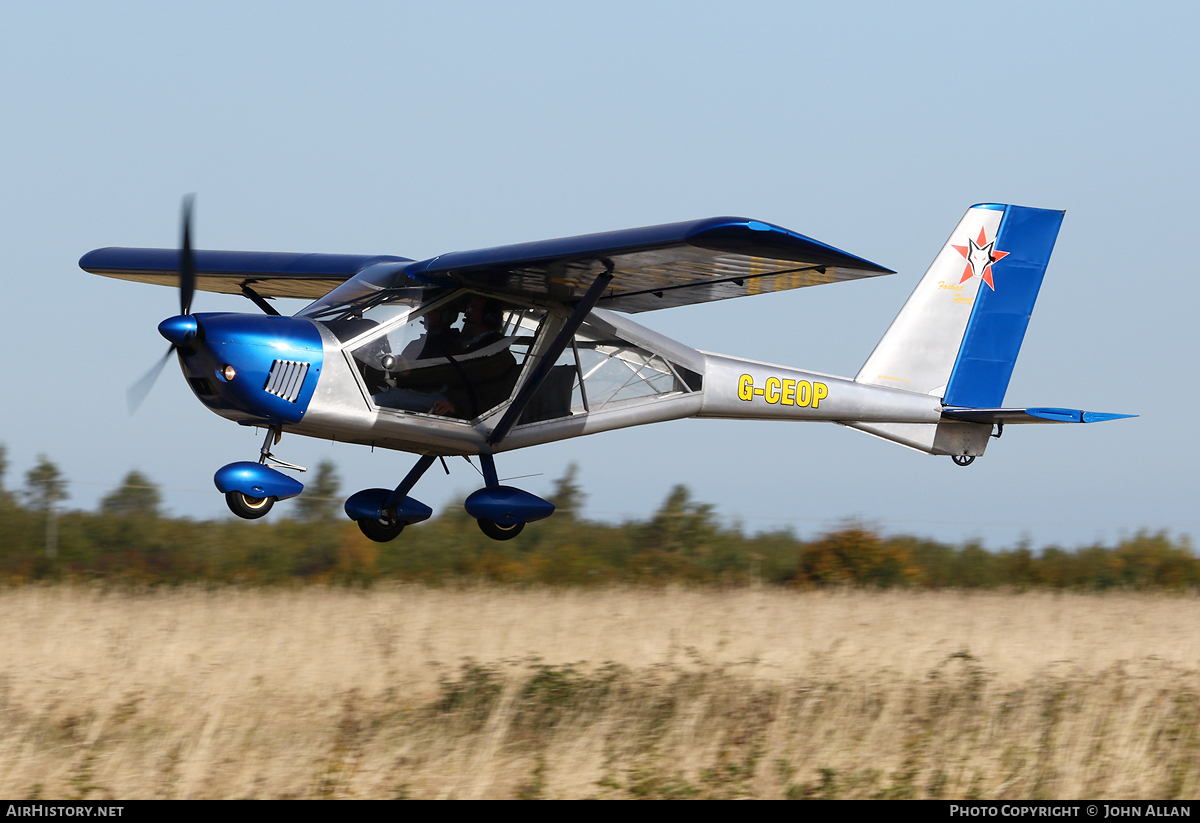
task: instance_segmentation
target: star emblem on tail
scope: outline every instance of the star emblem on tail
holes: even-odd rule
[[[994,291],[995,289],[991,265],[1009,254],[1004,251],[999,251],[994,248],[995,238],[990,241],[986,238],[985,229],[981,228],[979,233],[978,240],[968,238],[968,246],[952,245],[966,260],[966,266],[959,283],[964,282],[972,277],[979,277]]]

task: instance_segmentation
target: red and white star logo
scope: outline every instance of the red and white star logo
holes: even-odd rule
[[[995,240],[987,241],[985,231],[982,227],[977,241],[968,238],[969,246],[952,245],[967,261],[960,283],[964,282],[972,277],[980,277],[994,292],[995,288],[992,276],[992,264],[1008,255],[1008,252],[1000,251],[994,249]]]

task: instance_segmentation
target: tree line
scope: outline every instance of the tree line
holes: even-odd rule
[[[556,483],[551,499],[559,510],[510,542],[490,541],[459,506],[451,506],[432,520],[407,529],[391,543],[372,543],[342,514],[336,466],[324,461],[302,495],[288,507],[289,519],[249,522],[234,519],[197,521],[163,513],[159,488],[140,471],[130,471],[120,485],[102,498],[96,512],[61,508],[68,497],[67,480],[49,459],[41,455],[18,492],[5,488],[6,453],[0,445],[0,583],[66,580],[93,580],[140,584],[285,585],[307,583],[369,584],[383,580],[416,581],[434,585],[466,581],[555,585],[684,584],[946,588],[1145,589],[1191,590],[1200,586],[1200,564],[1187,537],[1172,539],[1165,533],[1141,532],[1112,546],[1095,545],[1071,550],[1050,546],[1035,550],[1026,545],[990,552],[977,543],[955,545],[909,536],[888,536],[852,523],[805,541],[788,529],[747,535],[740,527],[724,527],[710,505],[695,501],[686,486],[676,485],[650,518],[609,525],[580,517],[584,497],[574,465]]]

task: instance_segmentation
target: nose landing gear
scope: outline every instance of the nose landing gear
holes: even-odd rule
[[[270,446],[278,443],[282,433],[281,426],[272,425],[268,429],[257,463],[245,461],[226,465],[215,473],[214,482],[218,489],[225,494],[227,506],[234,515],[244,519],[257,519],[267,515],[276,501],[298,496],[303,490],[303,484],[266,464],[270,461],[280,466],[302,472],[307,469],[275,458],[270,452]]]

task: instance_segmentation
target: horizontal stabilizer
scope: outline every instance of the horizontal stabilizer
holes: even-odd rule
[[[1033,424],[1056,423],[1092,423],[1118,419],[1138,417],[1136,415],[1096,412],[1049,407],[1034,407],[1023,409],[994,409],[948,408],[943,410],[942,415],[943,419],[974,423]]]

